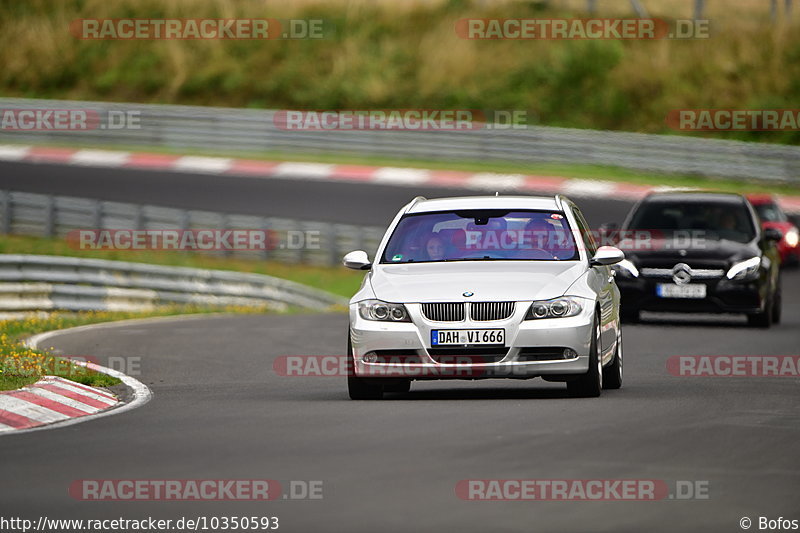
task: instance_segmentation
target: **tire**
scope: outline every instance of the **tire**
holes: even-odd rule
[[[348,330],[348,342],[347,355],[350,359],[348,366],[348,372],[347,383],[349,396],[351,400],[378,400],[382,399],[384,390],[383,386],[368,379],[360,378],[355,375],[354,366],[352,362],[353,355],[350,335]]]
[[[609,389],[609,390],[621,388],[623,380],[623,350],[622,335],[620,331],[620,334],[612,363],[603,369],[603,389]]]
[[[773,321],[773,311],[774,307],[773,300],[774,299],[771,295],[765,305],[764,310],[754,314],[748,315],[748,325],[752,327],[763,328],[769,328]]]
[[[782,308],[782,292],[780,282],[773,298],[772,321],[773,324],[780,324],[781,320]]]
[[[602,364],[599,352],[600,326],[600,320],[596,315],[594,323],[594,334],[590,345],[589,366],[587,373],[580,376],[576,379],[567,382],[567,389],[570,396],[575,397],[599,397],[603,387],[603,373]]]
[[[406,393],[410,392],[411,386],[411,379],[404,379],[402,380],[394,380],[383,387],[384,392],[395,393]]]

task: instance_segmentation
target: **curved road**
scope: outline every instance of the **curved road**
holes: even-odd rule
[[[141,380],[153,388],[154,400],[138,410],[68,427],[0,438],[0,460],[4,482],[0,487],[0,516],[67,518],[174,518],[182,516],[279,516],[282,531],[656,531],[739,531],[740,517],[800,518],[800,458],[800,397],[797,378],[686,378],[669,375],[665,361],[674,355],[797,355],[800,326],[800,271],[789,271],[784,276],[784,323],[768,331],[745,328],[741,319],[661,319],[625,326],[626,372],[624,389],[606,392],[600,399],[570,399],[562,385],[534,381],[435,382],[415,383],[410,394],[388,395],[384,402],[349,402],[342,377],[283,377],[273,372],[273,361],[282,355],[339,355],[345,351],[346,315],[307,315],[206,317],[156,323],[120,325],[58,335],[47,342],[65,354],[140,358]],[[266,210],[278,205],[310,218],[344,220],[351,216],[368,223],[382,223],[415,191],[405,188],[252,180],[249,199],[233,178],[210,178],[206,189],[198,186],[201,176],[159,174],[148,178],[147,201],[163,186],[163,202],[174,205],[183,190],[190,208],[215,198],[217,208]],[[67,495],[71,482],[81,479],[255,479],[323,481],[323,500],[257,502],[79,502]],[[708,484],[709,499],[644,502],[469,502],[455,496],[456,482],[471,479],[658,479],[673,487],[678,480]],[[593,223],[621,218],[627,206],[623,202],[581,201]],[[103,173],[84,183],[79,176],[59,175],[68,193],[80,196],[99,184]],[[324,203],[325,186],[342,204]],[[107,184],[97,195],[112,197],[117,186]],[[133,176],[123,190],[139,191]],[[26,182],[33,191],[43,175]],[[341,206],[364,206],[353,212]]]
[[[561,385],[542,382],[417,382],[409,395],[388,395],[384,402],[349,402],[341,377],[281,377],[271,369],[279,355],[343,354],[346,315],[319,315],[209,317],[151,324],[132,324],[59,335],[49,342],[64,353],[141,358],[141,379],[153,389],[154,400],[135,411],[74,426],[0,438],[4,482],[0,490],[1,514],[77,518],[278,515],[284,531],[641,531],[642,524],[652,531],[736,531],[740,516],[793,517],[799,510],[800,461],[796,452],[800,434],[800,398],[797,378],[683,378],[669,375],[665,362],[671,355],[781,355],[797,353],[800,312],[797,273],[786,278],[793,292],[787,299],[784,324],[769,331],[746,329],[736,319],[703,324],[651,323],[626,327],[626,384],[620,391],[608,391],[599,399],[570,399]],[[79,479],[208,479],[323,480],[323,500],[306,501],[176,503],[172,502],[77,502],[66,494],[70,483]],[[652,479],[708,482],[710,500],[629,502],[471,502],[458,499],[453,489],[460,479]]]

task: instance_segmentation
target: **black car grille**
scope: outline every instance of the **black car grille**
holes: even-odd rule
[[[455,322],[464,321],[466,316],[466,306],[468,305],[470,318],[475,321],[494,321],[507,319],[513,315],[515,307],[515,302],[472,302],[467,304],[460,302],[454,302],[450,303],[425,303],[421,304],[422,312],[425,317],[431,321],[444,322]]]
[[[473,321],[493,321],[506,319],[513,315],[515,306],[515,302],[476,302],[470,304],[470,316]]]
[[[431,321],[444,322],[456,322],[465,320],[465,307],[464,303],[422,303],[422,312],[425,317]]]
[[[423,362],[416,350],[404,350],[377,350],[373,352],[377,357],[376,363],[387,364],[420,364]]]
[[[439,363],[446,364],[478,364],[495,363],[501,361],[507,354],[509,349],[505,347],[499,348],[489,348],[478,347],[474,348],[459,348],[437,349],[428,349],[428,353],[433,360]]]
[[[526,348],[521,348],[517,357],[517,361],[522,362],[561,360],[565,359],[564,355],[565,347],[524,347]]]

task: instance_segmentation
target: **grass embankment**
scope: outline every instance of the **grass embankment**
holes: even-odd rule
[[[96,323],[136,318],[193,313],[225,311],[230,312],[255,312],[259,310],[240,308],[228,308],[218,309],[177,307],[156,310],[151,312],[104,312],[52,313],[32,315],[22,319],[0,320],[0,390],[12,390],[34,383],[43,375],[54,375],[88,385],[101,387],[116,385],[121,380],[72,363],[66,358],[55,356],[47,349],[31,349],[23,343],[24,338],[42,332]]]
[[[148,312],[102,312],[54,313],[0,321],[0,390],[11,390],[33,383],[43,375],[55,375],[93,386],[108,386],[120,383],[117,379],[73,364],[44,350],[32,350],[21,342],[25,337],[41,332],[88,324],[135,318],[209,312],[232,312],[243,313],[264,312],[264,309],[239,307],[212,308],[184,306],[163,308]],[[163,252],[80,251],[71,248],[64,240],[5,235],[0,237],[0,253],[59,255],[140,262],[146,263],[212,269],[218,269],[265,274],[298,282],[344,296],[351,296],[357,289],[363,274],[340,268],[329,268],[240,259],[211,257],[198,254]]]
[[[0,95],[296,109],[375,109],[388,108],[505,109],[528,110],[531,118],[544,125],[649,132],[669,132],[664,120],[668,110],[690,108],[794,108],[800,99],[800,12],[771,24],[768,1],[708,2],[707,16],[711,21],[711,38],[684,40],[579,40],[563,41],[501,40],[464,40],[454,34],[455,21],[462,18],[550,18],[587,17],[585,0],[484,2],[460,0],[418,2],[360,1],[241,2],[233,0],[94,0],[59,2],[33,0],[0,4]],[[69,33],[70,21],[83,18],[108,19],[135,17],[160,18],[287,18],[324,19],[327,38],[295,40],[79,40]],[[671,20],[691,17],[691,2],[674,0],[640,0],[651,16]],[[707,135],[776,142],[800,142],[800,133],[740,133]],[[629,1],[598,2],[598,16],[634,17]]]

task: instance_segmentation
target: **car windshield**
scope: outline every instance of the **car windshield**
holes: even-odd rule
[[[511,211],[481,210],[477,211],[452,211],[407,215],[399,222],[388,243],[380,263],[404,263],[482,260],[527,260],[550,261],[574,260],[580,257],[564,213],[556,211]]]
[[[704,202],[662,202],[656,201],[643,204],[634,215],[627,229],[650,231],[670,237],[677,233],[691,232],[700,234],[705,238],[717,240],[724,239],[739,242],[748,242],[755,238],[755,231],[750,213],[743,204]]]
[[[775,222],[785,222],[787,219],[782,210],[774,203],[766,203],[764,204],[760,204],[754,205],[754,207],[759,216],[762,221]]]

